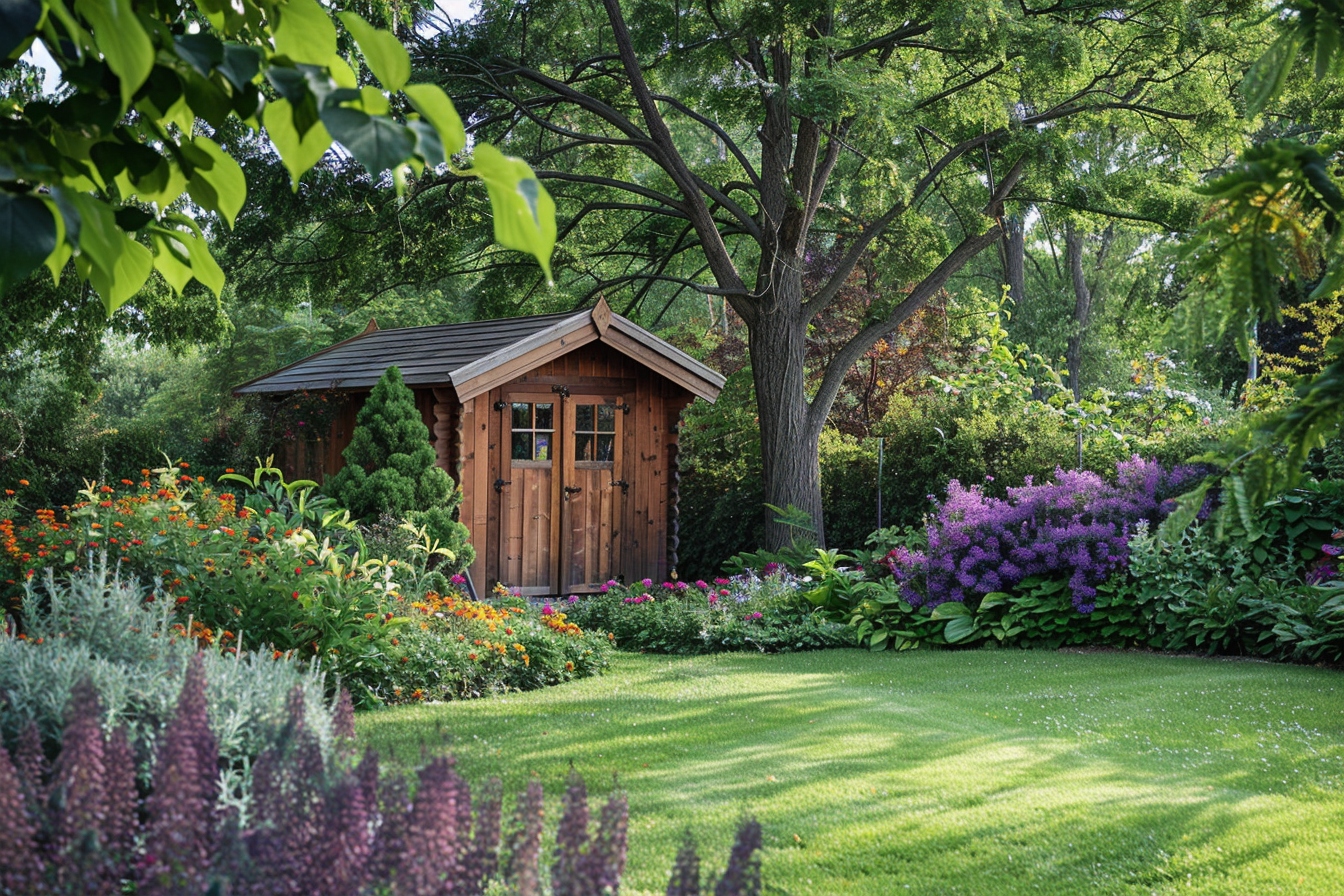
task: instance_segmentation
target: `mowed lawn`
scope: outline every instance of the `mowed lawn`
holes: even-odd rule
[[[1113,652],[919,651],[901,654],[840,650],[787,656],[736,655],[690,658],[619,655],[607,676],[530,694],[361,714],[357,728],[368,744],[411,765],[426,751],[452,750],[472,783],[499,775],[510,800],[534,773],[545,784],[552,823],[570,763],[584,775],[594,796],[606,796],[614,773],[631,801],[630,857],[624,893],[662,892],[683,830],[693,830],[708,868],[722,869],[738,818],[751,812],[764,824],[766,893],[963,894],[1344,894],[1344,672],[1263,663]]]

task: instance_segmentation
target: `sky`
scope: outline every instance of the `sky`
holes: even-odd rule
[[[58,70],[52,58],[40,41],[36,41],[30,51],[25,55],[24,59],[42,69],[44,73],[44,92],[53,93],[59,85],[60,79]],[[435,0],[436,7],[447,16],[454,19],[462,19],[470,16],[476,5],[475,0]]]

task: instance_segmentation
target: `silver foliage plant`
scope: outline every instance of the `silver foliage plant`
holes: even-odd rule
[[[209,724],[224,759],[224,798],[237,798],[251,760],[273,743],[287,723],[289,699],[296,688],[303,698],[304,722],[326,755],[331,749],[334,704],[326,698],[324,675],[268,653],[197,651],[195,643],[176,627],[170,604],[157,589],[150,590],[123,576],[103,558],[94,558],[85,569],[60,580],[48,573],[40,585],[30,583],[23,600],[23,632],[0,632],[0,737],[13,744],[31,723],[46,744],[60,743],[65,726],[65,711],[78,682],[89,680],[105,713],[104,728],[109,732],[124,726],[130,743],[138,745],[142,775],[155,752],[158,739],[171,718],[191,659],[199,654],[205,679]]]

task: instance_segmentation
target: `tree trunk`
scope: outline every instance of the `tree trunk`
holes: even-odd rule
[[[762,311],[749,331],[749,348],[756,393],[760,429],[765,501],[782,509],[792,505],[808,513],[814,522],[816,542],[824,547],[818,440],[809,423],[804,367],[807,323],[801,312],[801,278],[795,274],[776,281],[774,302],[762,302],[772,310]],[[784,546],[800,533],[776,522],[777,512],[764,508],[766,524],[766,547],[774,550]]]
[[[1026,297],[1025,280],[1025,243],[1024,222],[1020,216],[1013,215],[1004,217],[1004,235],[1001,245],[1004,281],[1008,288],[1008,294],[1018,308],[1022,307]]]
[[[1075,303],[1071,330],[1066,350],[1066,361],[1071,390],[1076,401],[1081,398],[1082,345],[1089,321],[1092,304],[1092,292],[1086,281],[1083,268],[1083,239],[1070,222],[1065,229],[1065,252],[1075,298]]]

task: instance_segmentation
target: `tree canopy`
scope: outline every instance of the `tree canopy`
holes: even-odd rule
[[[597,247],[581,257],[560,254],[561,280],[581,302],[602,292],[625,312],[650,302],[667,305],[688,292],[723,297],[746,323],[760,414],[766,501],[794,505],[821,519],[816,442],[851,365],[934,296],[979,252],[1001,240],[1005,215],[1029,201],[1155,221],[1176,217],[1197,171],[1226,164],[1240,146],[1236,88],[1245,64],[1265,42],[1252,21],[1262,10],[1251,2],[1052,3],[891,2],[695,3],[542,0],[524,5],[486,1],[477,22],[419,46],[417,57],[465,107],[471,131],[526,153],[560,201],[563,242]],[[883,275],[882,293],[812,387],[807,376],[807,327],[837,299],[858,264],[872,258]],[[1160,170],[1178,182],[1131,196],[1134,179]],[[1088,145],[1104,140],[1117,149],[1109,160],[1090,160]],[[787,534],[775,525],[770,540],[780,543]]]

